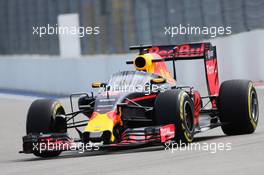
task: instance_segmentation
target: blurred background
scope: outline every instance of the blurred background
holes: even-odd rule
[[[161,44],[170,44],[197,41],[203,39],[208,39],[209,36],[197,35],[182,35],[172,38],[168,35],[164,35],[164,26],[170,26],[185,25],[189,24],[193,26],[232,26],[232,34],[264,28],[264,0],[258,0],[178,0],[80,0],[0,0],[0,54],[38,54],[59,55],[59,39],[58,35],[38,37],[32,34],[32,26],[46,26],[49,24],[54,26],[58,23],[57,19],[58,15],[62,14],[75,13],[79,14],[80,26],[100,26],[100,37],[96,36],[86,36],[81,39],[81,51],[82,55],[93,54],[127,53],[129,45],[144,43]]]
[[[67,94],[78,91],[89,91],[91,81],[106,81],[113,72],[126,69],[132,69],[132,67],[125,65],[125,61],[133,58],[133,54],[129,54],[129,45],[142,44],[179,44],[189,42],[210,41],[217,46],[220,75],[220,81],[233,78],[247,78],[258,82],[264,80],[263,62],[264,20],[264,0],[163,0],[44,0],[0,0],[0,91],[17,91],[42,93]],[[60,40],[59,34],[39,36],[33,34],[32,27],[37,26],[57,25],[59,16],[66,14],[77,14],[79,26],[100,26],[100,35],[86,35],[77,39],[80,54],[65,56],[61,53],[61,47],[66,44],[69,51],[73,48],[71,40]],[[164,34],[166,26],[178,26],[179,24],[204,27],[218,26],[232,26],[232,35],[212,38],[208,35],[178,35],[174,37]],[[177,67],[179,72],[179,83],[184,84],[193,84],[202,90],[204,86],[202,63],[199,63],[179,63]]]

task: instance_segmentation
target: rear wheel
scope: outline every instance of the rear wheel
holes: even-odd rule
[[[175,141],[180,142],[188,143],[192,142],[193,139],[195,126],[194,125],[194,108],[192,100],[186,92],[182,90],[174,89],[176,90],[169,90],[159,94],[156,99],[154,109],[155,107],[155,118],[157,125],[159,125],[174,124],[176,129],[175,132]]]
[[[222,128],[223,132],[227,135],[249,134],[254,132],[256,128],[258,123],[259,111],[257,94],[252,82],[248,80],[229,80],[222,83],[220,88],[219,97],[219,102],[218,107],[219,105],[220,119],[221,123],[223,123]]]
[[[41,133],[45,134],[47,133],[58,132],[62,133],[67,132],[66,128],[66,121],[61,120],[63,119],[56,120],[54,119],[60,115],[64,115],[65,113],[64,109],[61,104],[61,103],[55,100],[49,99],[41,99],[33,102],[30,107],[27,115],[26,130],[27,134],[31,133],[33,134],[37,134]],[[33,154],[40,157],[53,157],[58,156],[61,152],[62,151],[45,152],[47,151],[42,152],[34,151]]]

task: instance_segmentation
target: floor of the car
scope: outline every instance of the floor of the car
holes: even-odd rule
[[[220,123],[217,122],[215,123],[210,122],[212,121],[212,117],[211,117],[208,115],[201,115],[199,121],[199,127],[197,127],[195,132],[202,132],[213,128],[216,127],[220,126]]]

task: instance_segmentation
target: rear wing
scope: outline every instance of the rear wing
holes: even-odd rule
[[[162,45],[158,46],[146,45],[132,46],[131,45],[130,50],[139,50],[139,54],[151,53],[155,53],[161,56],[166,62],[166,58],[174,58],[174,60],[184,60],[203,59],[209,59],[215,56],[216,54],[216,47],[211,45],[212,44],[208,42],[206,43],[194,43],[178,45]],[[167,60],[171,60],[173,59],[169,59]]]
[[[153,53],[158,54],[161,58],[156,59],[152,60],[153,62],[166,61],[173,61],[173,66],[174,76],[176,80],[176,78],[175,61],[180,60],[194,60],[203,59],[204,61],[205,70],[207,85],[208,90],[213,107],[216,107],[216,100],[214,97],[218,96],[219,92],[219,83],[218,72],[217,59],[216,46],[214,46],[210,43],[208,42],[204,42],[206,43],[193,43],[178,45],[162,45],[158,46],[146,45],[133,46],[129,48],[132,50],[139,50],[139,54]]]

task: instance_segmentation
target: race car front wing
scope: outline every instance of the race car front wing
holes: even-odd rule
[[[91,150],[92,147],[95,147],[99,149],[93,149],[96,150],[110,148],[132,147],[150,145],[158,143],[164,143],[172,140],[175,136],[175,124],[168,124],[170,125],[159,126],[155,126],[136,128],[132,128],[126,129],[121,135],[121,140],[117,143],[106,144],[102,143],[85,143],[80,139],[74,139],[70,137],[67,133],[35,134],[29,134],[23,137],[23,150],[19,153],[28,153],[26,154],[32,153],[35,151],[75,151],[83,148],[83,144],[89,144],[89,147],[86,146],[87,150]]]

